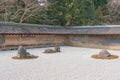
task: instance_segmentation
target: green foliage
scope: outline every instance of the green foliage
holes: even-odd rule
[[[116,23],[119,24],[120,19],[119,18],[119,9],[120,7],[115,7],[116,9],[108,7],[110,8],[108,9],[107,5],[109,1],[110,0],[47,0],[47,3],[48,7],[40,7],[37,1],[38,0],[14,0],[14,1],[12,4],[8,2],[7,3],[3,3],[3,0],[2,3],[0,5],[0,20],[5,21],[15,22],[20,23],[30,23],[39,24],[54,25],[71,26],[88,25],[108,24]]]
[[[57,0],[59,1],[53,0],[51,0],[49,1],[50,5],[48,8],[47,13],[48,13],[47,15],[53,19],[57,20],[57,24],[65,26],[74,25],[88,25],[93,23],[90,23],[94,20],[95,16],[95,11],[94,4],[92,0]]]
[[[108,0],[94,0],[94,4],[96,9],[101,6],[103,6],[108,3]]]
[[[96,11],[96,23],[95,21],[96,25],[101,24],[99,25],[104,24],[111,24],[112,22],[112,21],[108,12],[108,8],[107,10],[106,6],[103,6],[99,7]]]
[[[95,22],[96,25],[101,24],[108,24],[112,23],[111,19],[109,15],[109,12],[107,6],[108,0],[94,0],[95,8],[96,13]]]

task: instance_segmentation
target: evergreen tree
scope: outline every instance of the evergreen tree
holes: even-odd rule
[[[50,5],[47,12],[48,13],[47,15],[53,19],[55,19],[57,22],[57,24],[66,26],[73,25],[87,25],[92,24],[93,21],[95,17],[95,9],[93,0],[57,0],[59,1],[53,0],[49,0]]]
[[[94,2],[96,9],[101,6],[103,6],[108,3],[108,0],[94,0]]]

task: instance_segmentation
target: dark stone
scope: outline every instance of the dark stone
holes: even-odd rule
[[[32,55],[28,52],[26,50],[23,46],[19,46],[18,49],[18,55],[16,55],[20,58],[32,57],[34,55]]]
[[[60,52],[60,47],[58,45],[56,48],[55,46],[55,51],[58,52]]]
[[[112,55],[106,50],[103,50],[99,52],[99,56],[105,58],[103,57],[108,57]]]
[[[43,52],[46,53],[55,53],[56,51],[51,49],[47,49]]]
[[[60,52],[60,47],[58,46],[56,46],[53,51],[53,49],[47,49],[43,52],[46,53],[51,53]]]
[[[22,58],[26,57],[26,50],[23,46],[19,46],[18,49],[18,57]]]

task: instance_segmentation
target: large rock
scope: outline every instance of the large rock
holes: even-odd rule
[[[108,57],[112,55],[106,50],[103,50],[99,52],[99,56],[105,58],[103,57]]]
[[[20,58],[24,58],[34,56],[32,55],[28,52],[26,50],[23,46],[19,46],[18,48],[18,52],[17,56]]]

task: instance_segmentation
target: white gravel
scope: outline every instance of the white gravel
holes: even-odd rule
[[[111,60],[103,60],[95,59],[91,58],[91,55],[99,52],[101,50],[99,49],[95,49],[76,47],[71,47],[63,46],[65,47],[61,47],[62,52],[61,53],[51,54],[47,54],[41,53],[47,48],[43,48],[29,49],[27,50],[32,54],[37,55],[40,57],[36,59],[26,60],[17,60],[11,59],[11,57],[16,55],[17,51],[16,50],[8,51],[0,51],[0,80],[120,80],[120,58]],[[120,51],[108,50],[111,54],[114,54],[120,56]]]

